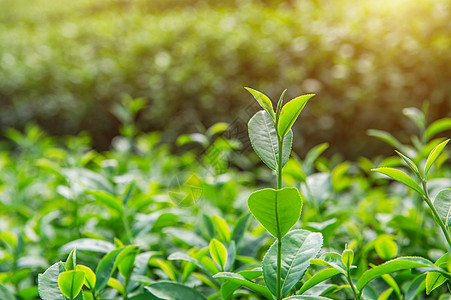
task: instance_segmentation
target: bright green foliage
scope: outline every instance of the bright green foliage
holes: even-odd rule
[[[218,265],[221,269],[222,270],[224,270],[227,258],[227,251],[224,245],[219,241],[215,239],[212,239],[210,243],[209,250],[211,255],[213,259]]]
[[[310,260],[316,257],[322,246],[322,235],[319,233],[314,233],[304,230],[293,230],[282,238],[282,296],[285,297],[297,283],[301,280],[310,264]],[[271,247],[263,259],[263,275],[265,283],[273,295],[277,295],[277,263],[276,259],[277,255],[277,246],[278,240]]]
[[[249,196],[248,203],[249,209],[254,216],[268,231],[272,235],[277,238],[285,236],[290,229],[296,224],[299,219],[302,206],[302,200],[300,194],[296,188],[286,188],[279,190],[269,189],[269,188],[254,192]]]
[[[282,107],[280,114],[278,126],[277,131],[280,137],[283,138],[288,132],[305,106],[307,102],[310,98],[314,96],[314,94],[308,94],[310,95],[305,95],[297,97],[290,101]]]
[[[227,279],[227,280],[249,288],[256,291],[257,292],[264,296],[268,299],[272,299],[273,298],[267,287],[260,285],[259,285],[248,280],[241,275],[239,274],[226,272],[222,272],[215,275],[214,278],[220,278]]]
[[[173,282],[156,282],[158,283],[153,283],[144,287],[144,288],[154,295],[160,298],[165,299],[175,299],[198,300],[206,300],[207,298],[199,292],[193,288]]]
[[[66,271],[75,270],[76,266],[76,248],[74,248],[70,253],[66,261],[65,265],[65,269]]]
[[[77,265],[76,268],[77,271],[83,271],[85,274],[85,280],[84,285],[90,289],[90,290],[94,290],[96,279],[95,273],[88,267],[83,265]]]
[[[255,151],[266,165],[275,171],[278,167],[278,161],[279,153],[278,136],[275,128],[268,114],[264,111],[259,111],[251,118],[248,125],[249,131],[249,137],[252,145]],[[284,166],[288,160],[291,152],[293,135],[291,129],[285,137],[282,149],[282,166]]]
[[[375,244],[375,249],[377,253],[383,260],[387,260],[395,258],[396,255],[398,250],[397,244],[395,243],[391,237],[387,236],[381,236],[376,239]]]
[[[354,253],[352,249],[345,249],[342,254],[342,260],[344,267],[345,265],[347,269],[348,268],[352,265],[354,258]]]
[[[437,159],[440,155],[446,146],[449,141],[449,139],[445,141],[436,146],[431,152],[428,157],[426,163],[424,173],[424,174],[426,177],[428,173],[433,164]]]
[[[123,249],[121,248],[112,251],[104,256],[100,261],[97,267],[95,272],[96,278],[95,287],[94,289],[97,294],[104,289],[110,279],[115,267],[117,258]]]
[[[276,120],[276,119],[272,103],[270,99],[267,96],[260,92],[251,88],[244,88],[247,90],[252,94],[255,99],[260,105],[267,113],[270,117],[273,122],[274,124]]]
[[[340,274],[340,271],[335,268],[331,267],[332,268],[326,268],[320,271],[315,274],[304,283],[299,291],[300,294],[302,294],[309,289],[326,280],[338,274]]]
[[[76,298],[80,292],[84,283],[85,279],[85,272],[72,270],[70,271],[66,271],[59,274],[58,283],[59,288],[65,296],[71,300]]]
[[[386,175],[404,184],[413,189],[421,195],[423,195],[423,191],[419,185],[411,178],[405,173],[397,169],[385,167],[381,168],[373,169],[372,170]]]

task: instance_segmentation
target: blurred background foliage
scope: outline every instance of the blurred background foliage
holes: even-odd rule
[[[144,131],[161,130],[166,142],[174,142],[179,134],[202,131],[217,121],[245,124],[256,108],[248,106],[254,100],[242,87],[249,86],[264,92],[276,100],[284,88],[288,88],[286,100],[303,93],[316,93],[296,128],[297,143],[294,149],[301,154],[315,145],[325,141],[330,143],[329,153],[341,152],[346,159],[392,152],[391,147],[365,135],[368,128],[375,128],[389,131],[401,139],[409,137],[401,132],[414,132],[407,118],[399,117],[403,107],[421,107],[424,101],[430,101],[429,122],[439,118],[451,116],[451,3],[447,0],[424,1],[386,0],[375,1],[327,0],[280,1],[276,0],[100,0],[96,1],[1,0],[0,7],[0,124],[2,133],[7,126],[22,129],[32,121],[54,135],[75,134],[87,129],[99,150],[107,149],[113,137],[117,135],[120,122],[113,112],[113,108],[126,95],[143,98],[147,108],[134,117]]]

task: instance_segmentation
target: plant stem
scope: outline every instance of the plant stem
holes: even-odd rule
[[[350,269],[351,268],[347,267],[347,275],[346,277],[349,284],[351,288],[353,293],[356,300],[358,300],[360,299],[360,295],[357,291],[352,281],[352,279],[350,273]]]
[[[281,289],[281,269],[282,247],[282,237],[280,231],[278,213],[277,208],[278,204],[277,193],[276,195],[276,209],[275,214],[276,212],[277,228],[278,233],[277,242],[277,296],[276,300],[282,300]],[[279,138],[278,145],[278,159],[277,182],[277,190],[280,190],[282,187],[282,154],[283,142],[283,138]]]
[[[423,197],[426,202],[432,211],[435,220],[441,228],[446,239],[448,244],[448,252],[451,248],[451,237],[449,232],[447,229],[446,225],[444,224],[432,202],[428,193],[427,187],[427,183],[426,179],[422,179],[422,184],[424,193]]]

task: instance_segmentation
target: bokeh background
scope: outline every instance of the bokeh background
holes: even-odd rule
[[[286,100],[304,93],[316,93],[296,125],[296,151],[301,154],[320,142],[329,142],[331,146],[326,154],[339,153],[346,159],[392,153],[392,148],[367,135],[367,129],[374,128],[389,131],[399,139],[407,141],[413,129],[402,113],[402,108],[414,106],[420,108],[426,100],[429,104],[429,121],[451,116],[451,2],[447,0],[381,0],[377,1],[331,0],[280,1],[276,0],[87,0],[70,1],[30,0],[0,0],[0,133],[11,127],[21,130],[28,124],[35,123],[53,135],[77,134],[87,130],[92,137],[95,147],[101,150],[109,148],[112,138],[117,135],[120,122],[112,112],[114,105],[127,95],[133,98],[143,97],[147,105],[135,120],[144,131],[162,130],[165,142],[173,143],[180,134],[198,132],[218,121],[232,122],[254,100],[242,87],[248,86],[262,91],[276,101],[284,88],[288,88]]]

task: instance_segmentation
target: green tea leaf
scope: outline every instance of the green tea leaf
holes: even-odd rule
[[[79,294],[81,290],[85,280],[85,272],[72,270],[71,271],[67,271],[60,274],[58,280],[58,285],[64,296],[72,300]]]
[[[309,289],[326,280],[338,274],[340,274],[340,271],[332,267],[331,268],[327,268],[320,271],[316,273],[311,277],[304,283],[299,291],[299,294],[302,294]]]
[[[420,178],[420,172],[416,164],[408,157],[400,152],[396,150],[395,151],[406,163],[413,172]]]
[[[372,169],[372,171],[378,172],[386,175],[404,184],[418,192],[421,196],[422,195],[424,194],[421,188],[413,179],[403,172],[397,169],[385,167],[380,168]]]
[[[392,259],[396,256],[398,248],[396,243],[389,237],[385,236],[384,236],[377,238],[375,241],[375,248],[376,252],[379,256],[381,259],[386,260]]]
[[[124,294],[124,288],[122,284],[115,278],[109,278],[107,285],[110,287],[114,288],[116,290],[121,294]]]
[[[235,241],[236,246],[239,247],[241,241],[243,237],[249,222],[249,219],[251,215],[248,213],[239,218],[231,234],[231,240]]]
[[[125,278],[129,277],[132,271],[133,271],[135,259],[140,250],[137,246],[131,245],[125,248],[118,257],[117,260],[117,266],[119,271]],[[128,248],[129,250],[126,249]]]
[[[267,113],[270,117],[273,123],[275,123],[275,115],[272,103],[270,99],[264,94],[254,89],[245,87],[245,89],[251,93],[255,99],[260,105]]]
[[[212,219],[213,221],[214,226],[218,234],[220,240],[226,243],[229,242],[231,234],[226,221],[220,217],[214,215]]]
[[[66,261],[65,265],[65,269],[66,271],[75,270],[76,266],[76,248],[74,248],[70,253]]]
[[[112,243],[102,240],[95,239],[89,238],[82,238],[84,239],[79,239],[68,243],[62,246],[60,249],[61,252],[67,252],[71,251],[71,249],[77,248],[78,250],[91,251],[96,252],[107,253],[115,249],[114,245]]]
[[[309,99],[315,95],[313,94],[309,94],[300,96],[293,99],[282,107],[280,115],[279,122],[277,130],[279,136],[284,137],[289,131],[299,115]]]
[[[162,281],[154,283],[144,287],[147,290],[153,295],[162,299],[173,299],[196,300],[207,300],[207,298],[195,289],[175,282],[169,282]]]
[[[94,196],[96,200],[102,203],[116,211],[122,215],[123,211],[121,200],[107,192],[94,190],[89,190],[91,191],[86,191],[87,194],[90,194]]]
[[[89,288],[91,290],[93,290],[95,286],[96,278],[95,274],[89,267],[82,265],[77,265],[76,268],[77,271],[83,271],[85,274],[85,283],[84,281],[85,286]]]
[[[440,155],[446,146],[450,139],[448,139],[438,145],[432,150],[427,159],[424,172],[424,176],[426,176],[428,173],[433,164]]]
[[[215,278],[225,279],[232,282],[240,284],[240,286],[244,286],[255,291],[259,293],[268,299],[273,299],[272,295],[268,289],[267,287],[257,284],[248,280],[241,275],[236,273],[226,272],[222,272],[212,276]]]
[[[293,230],[282,238],[282,262],[281,266],[282,296],[288,295],[291,290],[302,278],[305,272],[310,265],[310,260],[316,257],[322,246],[322,235],[319,233],[314,233],[304,230]],[[270,248],[263,260],[263,277],[266,285],[273,295],[277,295],[277,245],[278,241],[276,241]]]
[[[253,148],[257,154],[268,167],[276,171],[278,165],[279,149],[277,133],[271,120],[267,113],[264,111],[259,111],[251,118],[248,124],[249,137]],[[292,131],[289,131],[283,142],[282,157],[282,166],[284,166],[288,160],[291,153],[292,141]]]
[[[96,275],[95,292],[97,294],[103,290],[107,284],[114,270],[117,257],[121,252],[124,248],[119,248],[121,249],[116,249],[110,252],[103,257],[97,266],[95,274]]]
[[[358,281],[356,285],[357,289],[360,291],[372,280],[384,274],[390,273],[402,270],[416,268],[427,268],[435,270],[440,270],[432,262],[422,257],[399,257],[376,267],[365,272]]]
[[[330,298],[322,297],[322,296],[304,295],[295,295],[297,296],[293,296],[283,299],[286,300],[330,300]]]
[[[58,278],[60,273],[64,272],[63,263],[59,262],[54,264],[50,267],[42,274],[38,274],[38,287],[39,295],[42,300],[66,300],[58,285]]]
[[[381,130],[374,129],[370,129],[366,131],[369,136],[375,137],[385,142],[390,145],[394,148],[402,152],[405,152],[405,146],[399,141],[389,133]]]
[[[296,224],[299,219],[302,207],[302,200],[299,191],[295,188],[284,188],[280,190],[276,190],[267,188],[262,190],[257,191],[251,194],[248,199],[248,205],[249,209],[256,219],[267,229],[269,233],[275,237],[282,237]]]
[[[287,90],[286,88],[282,93],[277,104],[276,113],[276,124],[278,124],[280,116],[281,109],[283,105],[283,99],[285,94]]]
[[[433,122],[427,129],[426,132],[426,138],[429,139],[435,135],[441,132],[451,129],[451,118],[444,118]]]
[[[225,247],[222,243],[215,239],[212,239],[210,243],[209,250],[212,257],[215,262],[220,266],[221,270],[224,270],[227,258],[227,251]]]
[[[438,272],[428,272],[426,276],[426,294],[429,295],[432,291],[440,286],[449,279],[447,278]]]
[[[435,198],[434,202],[433,204],[437,211],[440,217],[446,226],[450,226],[451,224],[451,189],[448,188],[440,191]]]

